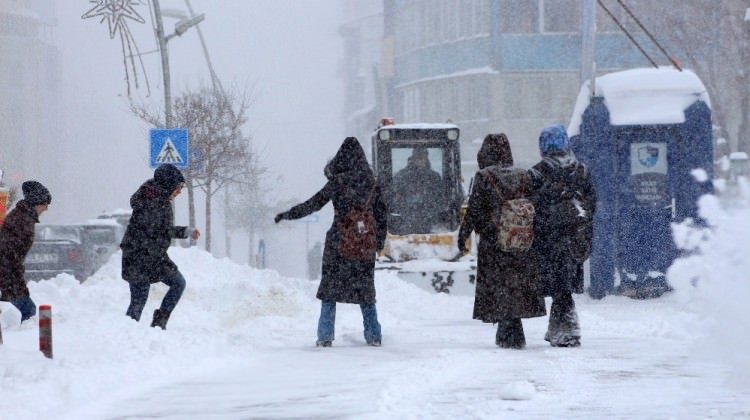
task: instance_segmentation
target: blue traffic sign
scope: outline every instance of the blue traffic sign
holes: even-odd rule
[[[150,167],[155,168],[162,164],[171,164],[180,169],[188,169],[190,160],[189,151],[189,138],[187,129],[150,129]]]

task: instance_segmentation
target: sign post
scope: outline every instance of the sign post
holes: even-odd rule
[[[171,164],[180,169],[187,169],[190,163],[189,142],[189,134],[187,129],[150,129],[150,167],[155,168],[162,164]]]

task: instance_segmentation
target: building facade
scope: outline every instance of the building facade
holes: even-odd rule
[[[55,20],[53,0],[0,0],[0,88],[0,167],[4,172],[4,182],[12,186],[27,178],[50,179],[56,175],[55,155],[49,151],[57,147],[54,137],[55,126],[59,127],[59,100],[61,85],[59,51],[52,43]]]
[[[344,22],[338,31],[344,42],[344,59],[341,69],[345,83],[344,117],[347,136],[357,136],[365,150],[369,150],[369,137],[384,111],[380,104],[388,94],[379,81],[388,76],[388,69],[384,67],[382,58],[385,47],[384,36],[383,2],[368,0],[346,0],[342,3],[344,8]]]
[[[451,122],[461,127],[462,159],[467,163],[463,174],[470,177],[475,169],[476,154],[486,133],[503,132],[510,138],[517,164],[528,167],[538,160],[537,137],[542,128],[551,123],[568,123],[580,87],[581,61],[581,0],[383,0],[382,5],[383,33],[377,90],[382,92],[369,109],[375,125],[379,116],[390,116],[400,123],[431,122]],[[596,47],[597,73],[602,73],[649,64],[604,11],[598,7]],[[628,29],[634,27],[624,12],[612,9],[616,16]],[[347,93],[354,85],[347,76]],[[353,108],[347,107],[347,118],[351,119]]]

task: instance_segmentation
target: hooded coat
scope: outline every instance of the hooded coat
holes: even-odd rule
[[[130,202],[133,212],[121,244],[122,254],[122,273],[123,279],[129,282],[137,282],[148,281],[152,283],[160,282],[164,278],[177,272],[177,266],[168,256],[167,251],[173,238],[187,238],[187,227],[173,225],[173,212],[170,200],[170,196],[179,183],[176,175],[170,174],[166,177],[159,176],[155,179],[150,179],[140,186],[138,190],[131,197]]]
[[[359,304],[373,304],[376,300],[374,277],[375,253],[367,261],[353,261],[345,258],[339,254],[338,249],[340,238],[338,227],[339,222],[354,205],[365,205],[369,197],[369,208],[375,217],[377,232],[377,251],[383,250],[387,229],[387,208],[376,180],[357,139],[349,136],[344,142],[334,157],[326,166],[324,172],[328,181],[324,187],[308,200],[281,214],[283,219],[298,219],[318,211],[330,201],[334,208],[334,220],[326,235],[323,254],[321,282],[316,296],[320,300]]]
[[[536,254],[531,250],[524,252],[503,252],[497,241],[498,229],[492,221],[491,213],[507,199],[517,198],[522,189],[531,187],[525,170],[513,168],[513,160],[508,139],[504,134],[486,136],[477,157],[480,170],[475,176],[466,214],[459,230],[459,243],[464,243],[473,230],[478,234],[478,257],[476,286],[473,318],[490,323],[506,320],[544,316],[546,312],[544,299],[540,286]]]
[[[540,272],[545,295],[554,297],[569,293],[584,293],[584,279],[583,264],[573,259],[568,248],[569,241],[573,238],[575,226],[567,225],[561,222],[560,212],[556,211],[561,193],[560,188],[551,181],[556,180],[569,186],[569,190],[576,191],[581,199],[580,207],[588,213],[588,217],[592,219],[596,204],[596,194],[587,168],[568,150],[556,150],[545,154],[542,160],[529,171],[535,191],[534,203],[536,207],[534,248],[539,256]]]
[[[0,230],[0,290],[2,294],[0,301],[10,301],[30,296],[24,277],[25,270],[24,265],[25,258],[33,243],[34,237],[34,225],[39,222],[37,214],[33,206],[25,200],[20,200],[6,218]]]

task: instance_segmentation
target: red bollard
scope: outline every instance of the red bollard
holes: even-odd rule
[[[52,341],[52,328],[51,309],[51,305],[39,305],[39,346],[40,350],[46,357],[51,359],[53,358]]]

